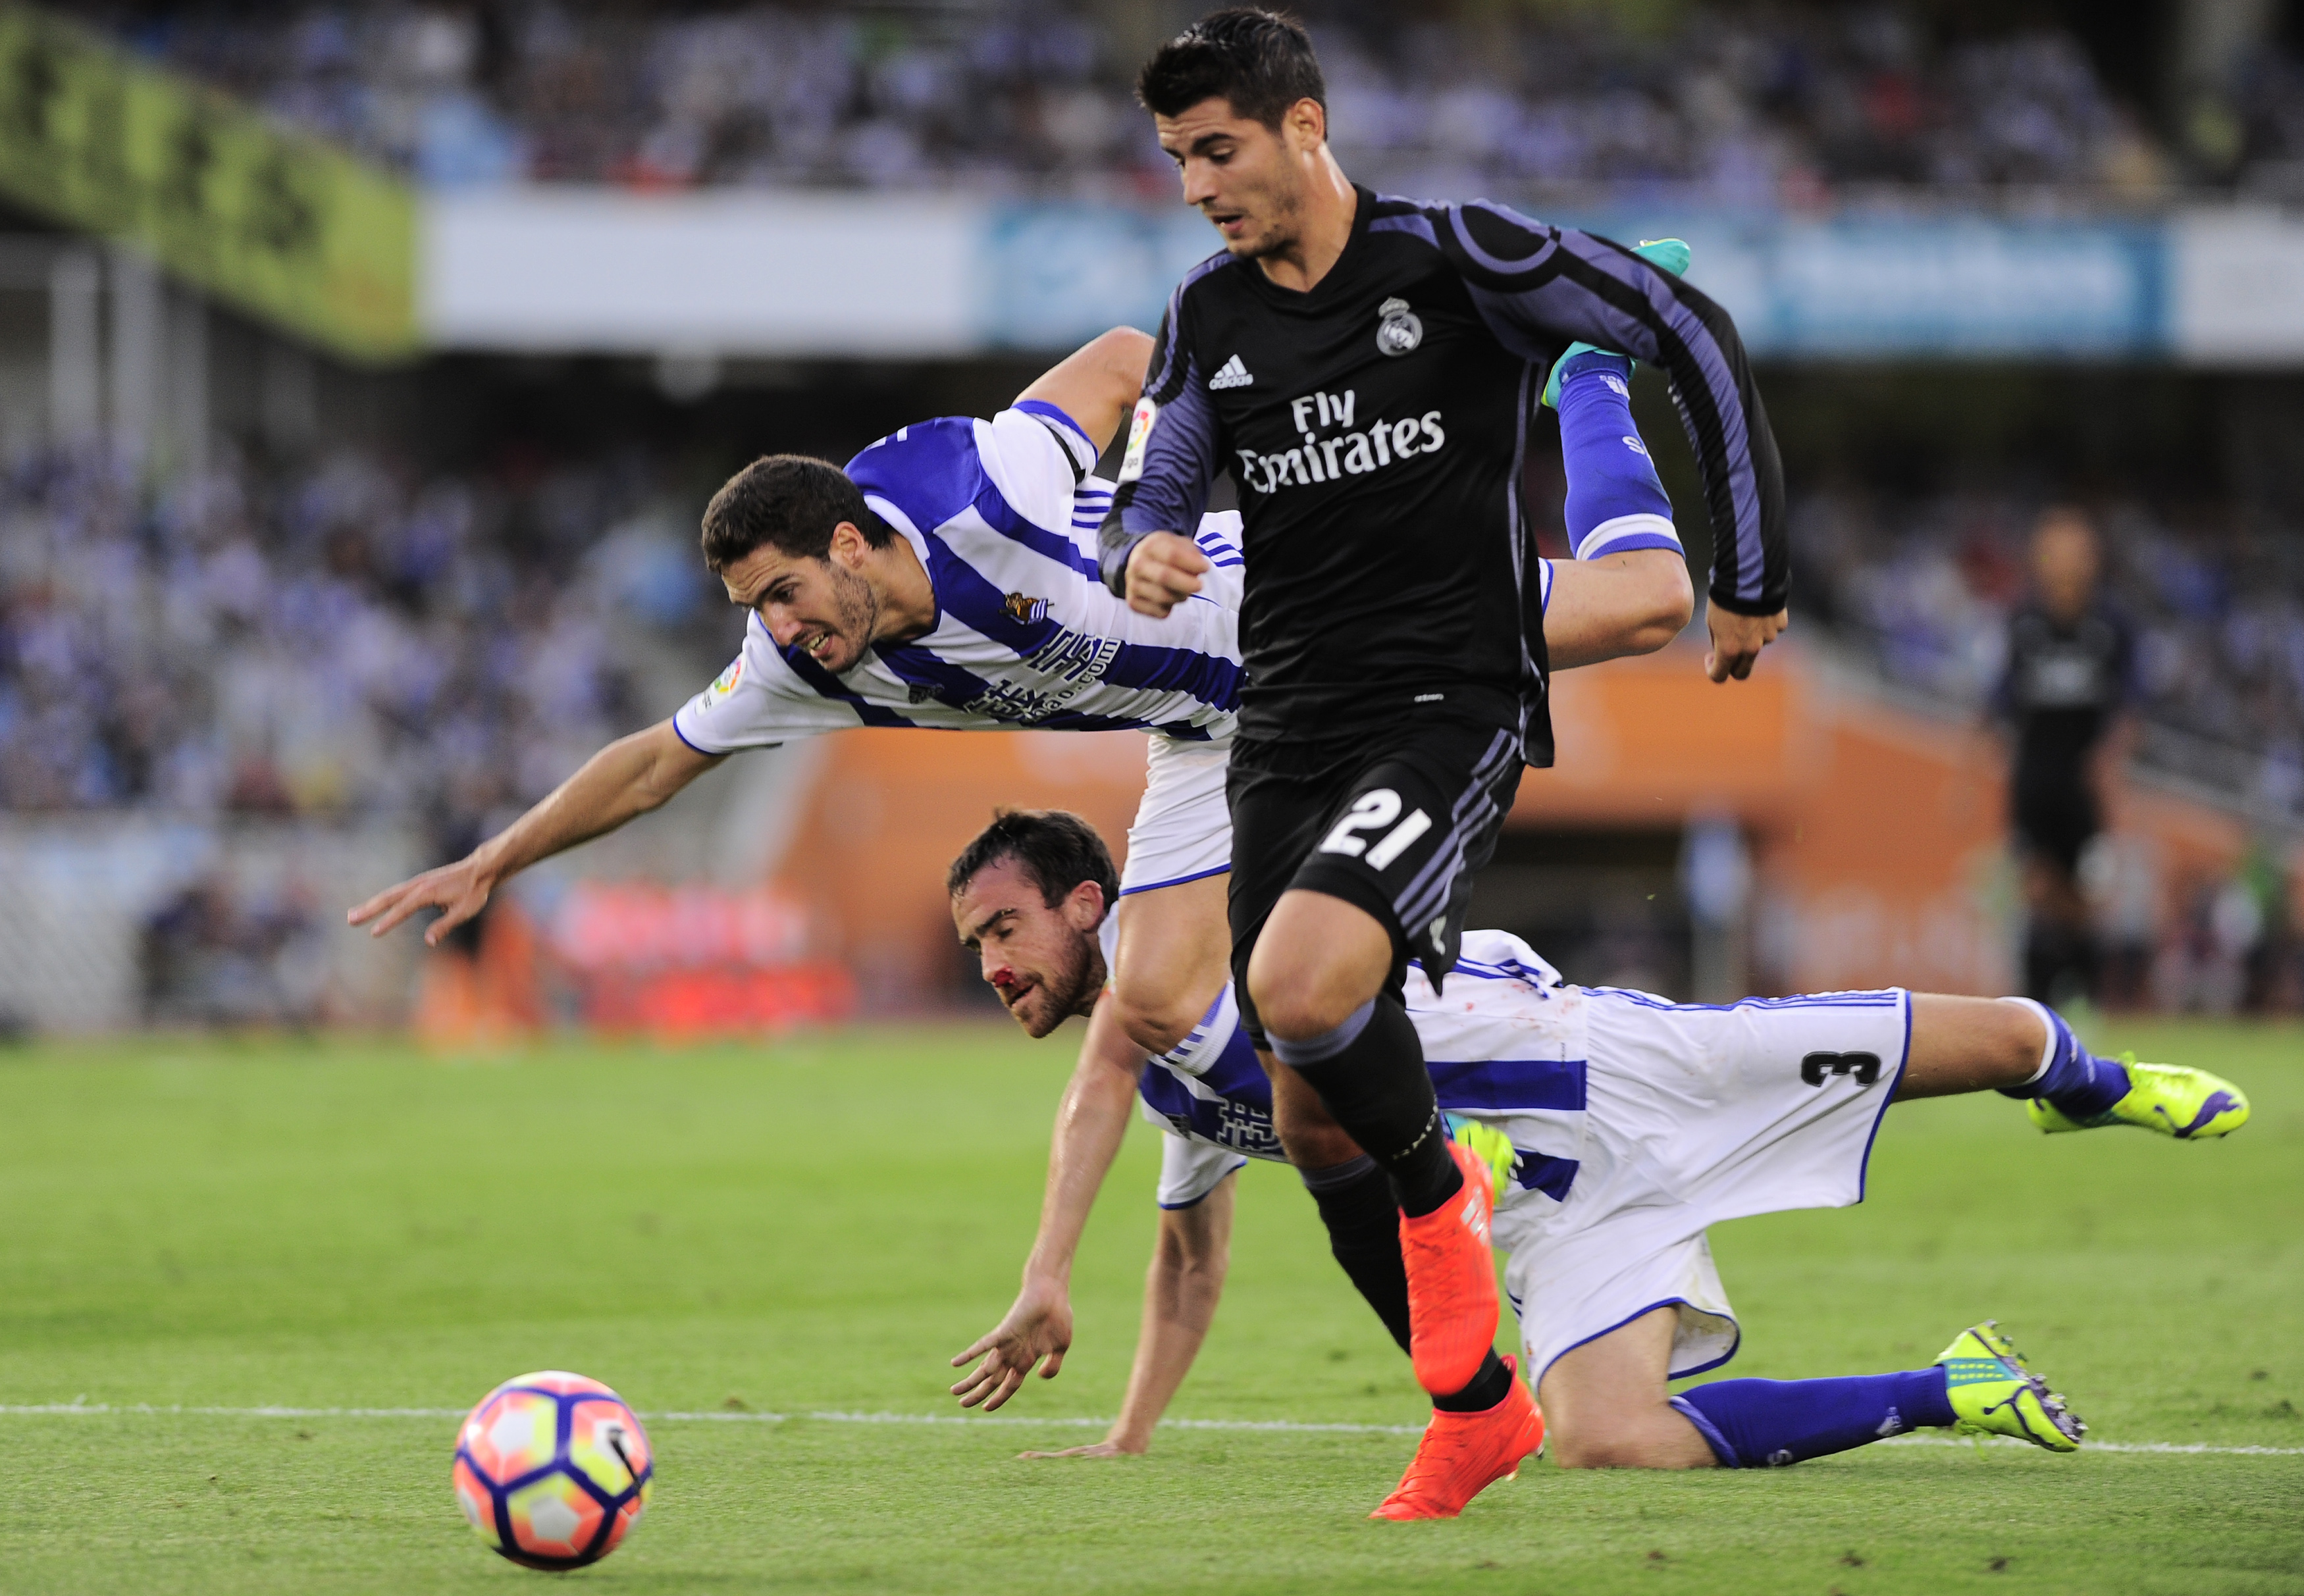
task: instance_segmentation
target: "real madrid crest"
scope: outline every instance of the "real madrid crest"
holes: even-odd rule
[[[1419,347],[1423,331],[1420,320],[1411,312],[1405,300],[1391,297],[1379,306],[1380,324],[1376,333],[1376,342],[1380,353],[1391,357],[1404,356]]]

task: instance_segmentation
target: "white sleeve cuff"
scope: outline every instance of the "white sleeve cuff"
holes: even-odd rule
[[[1640,548],[1669,547],[1676,550],[1683,547],[1669,518],[1648,511],[1616,517],[1592,528],[1575,550],[1578,560],[1589,560],[1612,553]]]

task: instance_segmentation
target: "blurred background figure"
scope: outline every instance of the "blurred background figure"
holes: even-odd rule
[[[2031,536],[2031,595],[2010,619],[2005,671],[1996,705],[2012,734],[2011,817],[2022,874],[2026,917],[2022,958],[2025,992],[2042,1002],[2060,1003],[2096,996],[2098,973],[2097,940],[2081,880],[2082,857],[2104,832],[2132,740],[2134,648],[2130,629],[2100,597],[2101,553],[2096,531],[2078,510],[2057,506],[2042,516]]]

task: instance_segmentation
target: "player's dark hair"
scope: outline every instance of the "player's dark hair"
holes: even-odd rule
[[[1284,14],[1253,7],[1232,7],[1211,12],[1158,48],[1138,73],[1137,98],[1153,114],[1173,117],[1211,97],[1226,99],[1236,114],[1277,130],[1290,106],[1307,97],[1326,106],[1325,82],[1309,37],[1301,25]]]
[[[975,876],[993,865],[1012,858],[1039,890],[1047,907],[1057,907],[1081,882],[1093,881],[1101,887],[1108,913],[1118,899],[1118,876],[1108,849],[1096,829],[1079,815],[1063,810],[1010,810],[996,813],[993,823],[969,843],[952,865],[947,880],[948,894],[957,897]]]
[[[711,499],[702,519],[701,542],[707,567],[716,574],[763,545],[772,545],[792,557],[826,558],[834,528],[843,520],[856,525],[872,547],[885,546],[894,531],[867,507],[861,492],[842,469],[824,460],[783,453],[759,458],[730,478]]]

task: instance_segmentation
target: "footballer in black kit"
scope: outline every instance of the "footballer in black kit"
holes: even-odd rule
[[[2013,759],[2009,785],[2011,816],[2023,868],[2027,913],[2024,966],[2026,992],[2040,1002],[2094,994],[2097,961],[2088,908],[2079,881],[2082,856],[2103,825],[2103,788],[2123,756],[2135,688],[2135,649],[2130,628],[2097,593],[2100,552],[2093,528],[2078,511],[2056,507],[2042,516],[2032,544],[2033,594],[2010,618],[2005,671],[1995,705],[2012,734]]]
[[[1533,542],[1520,498],[1527,429],[1549,362],[1578,337],[1659,362],[1671,376],[1702,469],[1714,519],[1713,604],[1742,614],[1783,611],[1787,578],[1781,468],[1741,342],[1724,312],[1622,247],[1485,205],[1429,206],[1358,190],[1350,239],[1340,259],[1308,293],[1275,285],[1253,261],[1221,253],[1193,270],[1170,300],[1104,536],[1105,574],[1122,592],[1127,556],[1145,534],[1194,525],[1217,474],[1232,473],[1243,516],[1247,578],[1241,639],[1249,675],[1232,760],[1234,967],[1246,994],[1246,961],[1266,915],[1292,883],[1346,899],[1393,926],[1400,948],[1437,977],[1450,968],[1473,873],[1486,861],[1523,764],[1550,764],[1552,747]]]
[[[1487,1246],[1487,1175],[1448,1138],[1402,993],[1410,958],[1438,984],[1454,966],[1473,875],[1488,860],[1524,764],[1552,761],[1539,569],[1520,494],[1526,433],[1548,367],[1576,340],[1664,367],[1696,445],[1713,519],[1715,612],[1757,620],[1715,632],[1715,660],[1740,676],[1782,621],[1786,583],[1781,469],[1740,340],[1716,305],[1627,249],[1483,205],[1432,207],[1351,186],[1327,148],[1325,89],[1307,34],[1285,17],[1241,7],[1211,13],[1154,55],[1138,85],[1192,203],[1226,240],[1171,296],[1137,409],[1100,551],[1104,577],[1134,608],[1161,614],[1196,593],[1206,559],[1186,541],[1219,474],[1233,476],[1243,519],[1242,707],[1229,761],[1231,953],[1242,1024],[1274,1068],[1275,1124],[1320,1204],[1338,1258],[1377,1309],[1404,1269],[1409,1347],[1419,1384],[1449,1411],[1500,1414],[1513,1381],[1492,1348],[1499,1310]],[[1304,1128],[1322,1119],[1351,1141],[1315,1160]]]

